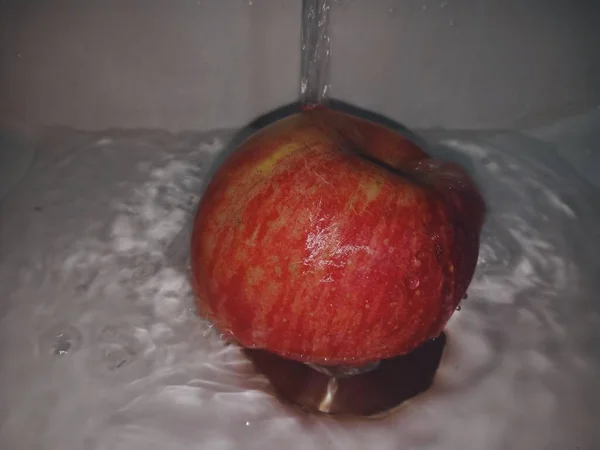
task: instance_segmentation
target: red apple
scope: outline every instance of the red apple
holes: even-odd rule
[[[458,166],[433,159],[406,138],[381,125],[324,107],[298,113],[268,126],[246,140],[219,169],[204,193],[195,219],[191,251],[193,283],[201,313],[245,347],[260,348],[291,359],[322,365],[357,365],[410,352],[429,339],[439,335],[465,293],[476,265],[485,206],[474,184]]]

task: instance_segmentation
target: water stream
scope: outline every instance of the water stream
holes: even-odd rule
[[[301,52],[301,73],[300,100],[302,104],[308,106],[321,104],[327,101],[329,86],[330,42],[329,30],[330,0],[303,0],[302,7]]]

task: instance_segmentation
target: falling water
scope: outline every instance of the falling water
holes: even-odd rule
[[[325,103],[328,95],[329,83],[330,43],[329,28],[330,0],[304,0],[302,8],[301,55],[301,75],[300,98],[302,105],[309,106]]]

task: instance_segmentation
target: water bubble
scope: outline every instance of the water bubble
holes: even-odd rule
[[[456,308],[456,311],[460,311],[462,309],[460,305],[459,304]]]
[[[408,282],[407,284],[409,289],[413,290],[417,288],[420,284],[420,279],[415,276],[411,277],[409,277]]]
[[[82,339],[82,336],[78,329],[69,325],[59,325],[48,330],[41,335],[39,341],[39,349],[41,354],[50,354],[60,356],[76,351],[79,347]]]
[[[462,298],[462,300],[466,300],[468,298],[468,294],[466,293],[465,293]]]

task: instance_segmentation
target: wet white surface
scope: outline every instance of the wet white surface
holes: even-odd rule
[[[267,383],[234,346],[225,346],[214,331],[195,315],[188,278],[188,243],[192,216],[210,163],[232,137],[228,132],[173,135],[154,131],[86,133],[55,129],[39,130],[28,136],[35,156],[19,165],[26,176],[2,179],[0,214],[0,449],[89,450],[240,449],[394,449],[495,450],[520,448],[532,450],[595,449],[600,441],[600,380],[600,194],[597,175],[600,165],[573,162],[579,147],[588,146],[597,162],[600,149],[600,118],[578,121],[574,139],[568,136],[575,124],[558,125],[526,135],[514,133],[427,133],[436,153],[463,163],[479,182],[489,207],[476,275],[461,309],[449,323],[449,342],[434,388],[388,418],[372,421],[347,421],[311,416],[285,406],[265,391]],[[2,140],[4,155],[10,152],[8,140]]]

